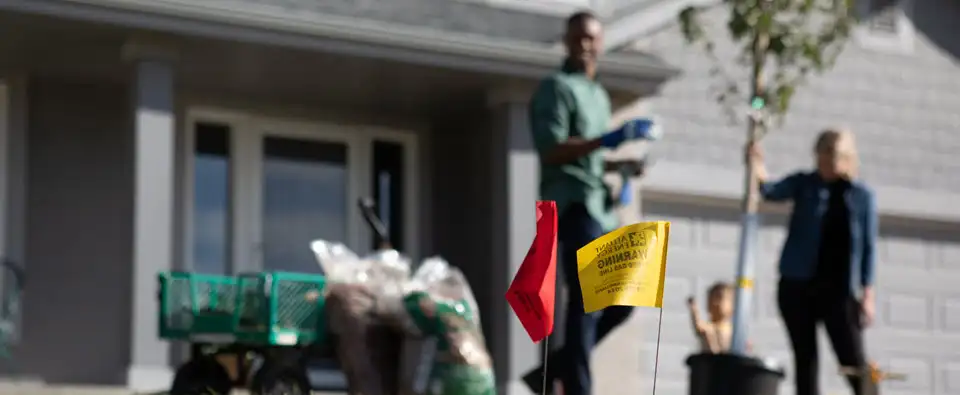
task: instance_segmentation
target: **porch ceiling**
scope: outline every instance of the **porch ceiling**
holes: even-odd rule
[[[189,95],[243,96],[246,100],[298,102],[348,108],[355,111],[378,111],[400,114],[425,115],[449,110],[451,106],[482,105],[488,88],[512,81],[507,77],[381,60],[230,41],[179,36],[172,38],[177,50],[177,81],[179,90]],[[25,70],[36,75],[118,83],[129,82],[130,68],[122,59],[122,46],[134,31],[125,28],[45,17],[0,12],[0,57],[0,69]]]
[[[445,111],[451,106],[482,103],[487,89],[503,81],[495,76],[386,61],[309,52],[257,45],[228,43],[209,40],[191,40],[184,43],[178,70],[181,74],[181,81],[191,89],[245,93],[326,103],[368,110],[410,113],[431,113]]]

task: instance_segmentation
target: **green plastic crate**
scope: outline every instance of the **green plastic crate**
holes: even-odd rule
[[[324,299],[322,295],[326,282],[322,275],[316,275],[275,271],[262,273],[239,275],[238,311],[236,329],[238,341],[249,344],[287,346],[318,344],[325,342],[327,333],[324,317]],[[320,296],[312,300],[307,296],[312,293]]]
[[[234,325],[236,320],[237,278],[233,277],[182,272],[168,272],[157,275],[160,287],[159,332],[161,338],[173,340],[185,340],[215,343],[230,343],[234,341]]]

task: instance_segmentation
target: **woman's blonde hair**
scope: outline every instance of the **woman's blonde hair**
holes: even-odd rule
[[[853,179],[858,176],[859,166],[859,159],[854,136],[851,130],[845,128],[836,127],[826,129],[819,134],[814,148],[817,155],[829,149],[839,164],[837,171],[840,176],[847,179]]]

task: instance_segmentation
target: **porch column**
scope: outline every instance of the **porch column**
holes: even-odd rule
[[[522,326],[504,299],[506,291],[527,252],[535,234],[535,202],[539,196],[538,187],[539,177],[538,160],[529,130],[527,116],[527,103],[530,93],[522,89],[492,91],[488,98],[492,129],[490,134],[493,138],[492,161],[492,239],[492,297],[492,334],[488,345],[493,354],[498,382],[498,393],[512,395],[529,393],[520,380],[523,373],[537,365],[541,357],[540,348],[532,343]]]
[[[173,248],[175,136],[174,75],[171,47],[138,38],[128,43],[124,53],[134,65],[133,92],[132,96],[134,145],[134,201],[131,306],[130,364],[127,374],[127,386],[139,391],[167,390],[171,382],[170,345],[158,338],[157,273],[170,269],[173,261]]]
[[[0,259],[6,259],[25,270],[26,185],[26,162],[27,78],[25,74],[8,76],[0,75]],[[0,270],[0,303],[7,295],[2,287],[14,285],[13,280],[4,278],[9,273],[5,270]],[[22,328],[22,316],[17,316],[11,324],[15,326],[13,335],[20,336]]]

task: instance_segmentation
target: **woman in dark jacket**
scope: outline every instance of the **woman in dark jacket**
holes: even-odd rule
[[[748,147],[748,155],[757,167],[761,194],[766,201],[789,201],[793,204],[788,233],[780,260],[780,280],[778,292],[778,304],[794,351],[795,365],[796,395],[819,395],[816,326],[823,322],[839,362],[845,367],[863,370],[866,364],[863,346],[862,331],[872,320],[874,313],[874,290],[875,247],[878,230],[878,221],[874,195],[868,187],[856,179],[858,163],[854,139],[850,132],[842,130],[827,130],[819,135],[815,145],[817,169],[811,172],[798,172],[776,181],[768,180],[757,145]],[[861,381],[850,376],[850,384],[856,395],[862,394]]]

